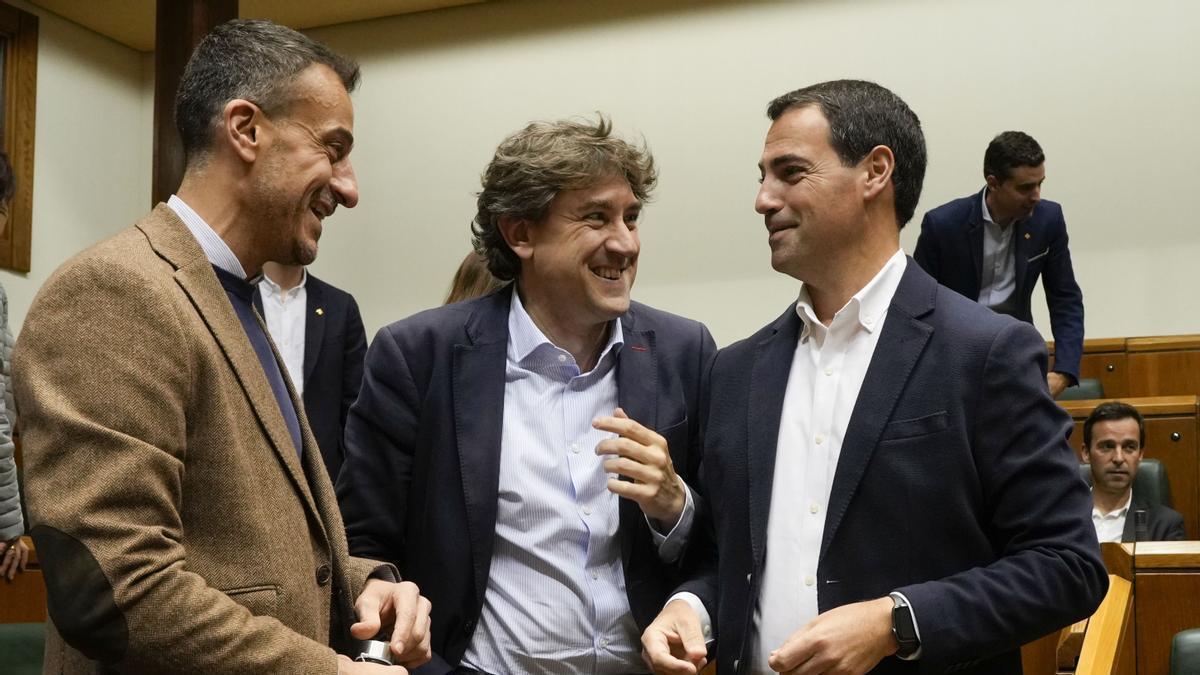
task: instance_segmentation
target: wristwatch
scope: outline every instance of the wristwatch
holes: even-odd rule
[[[911,607],[904,597],[896,592],[889,595],[895,603],[892,612],[893,634],[899,646],[896,656],[902,659],[910,658],[919,650],[921,645]]]

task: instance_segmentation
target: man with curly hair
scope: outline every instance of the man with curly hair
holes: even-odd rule
[[[513,282],[488,295],[420,313],[381,329],[368,352],[363,387],[347,423],[347,453],[337,487],[353,554],[392,562],[432,600],[433,673],[644,673],[638,638],[675,582],[675,565],[698,505],[686,484],[698,467],[700,383],[715,346],[705,326],[629,300],[639,261],[639,217],[657,177],[650,152],[613,136],[608,120],[597,121],[535,122],[503,141],[485,172],[472,229],[475,246],[496,278]]]

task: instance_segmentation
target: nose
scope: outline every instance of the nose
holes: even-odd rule
[[[632,258],[636,257],[640,249],[640,242],[636,230],[630,228],[623,220],[616,225],[614,234],[608,238],[606,249],[612,253],[628,258]]]
[[[1031,193],[1031,200],[1035,203],[1040,202],[1040,192],[1041,186],[1039,185],[1034,188]]]
[[[336,201],[348,208],[353,208],[358,202],[359,196],[355,171],[349,159],[344,159],[333,166],[333,174],[330,185]]]
[[[760,186],[755,201],[755,208],[756,212],[762,215],[769,215],[779,210],[780,204],[778,197],[770,185],[770,177],[766,177]]]

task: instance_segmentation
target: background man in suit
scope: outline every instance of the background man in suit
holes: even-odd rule
[[[304,404],[304,411],[322,454],[330,479],[336,482],[344,456],[343,432],[348,412],[360,389],[366,347],[365,332],[357,304],[352,295],[309,274],[303,265],[291,265],[269,262],[264,264],[262,279],[255,290],[255,302],[279,351],[290,380]]]
[[[186,171],[178,193],[138,223],[70,260],[48,280],[32,306],[13,358],[26,450],[32,533],[43,565],[52,625],[47,641],[46,672],[349,673],[404,672],[337,657],[330,644],[348,652],[387,625],[396,659],[415,665],[428,659],[428,603],[411,583],[398,584],[392,567],[348,556],[342,522],[319,452],[251,300],[254,279],[267,259],[307,265],[315,258],[323,221],[339,204],[354,207],[358,191],[350,155],[354,114],[349,95],[358,79],[358,65],[295,31],[264,21],[230,21],[203,38],[186,68],[176,99],[176,120],[186,153]]]
[[[603,118],[596,124],[579,120],[532,124],[503,141],[487,168],[473,226],[474,242],[497,279],[516,282],[480,298],[429,310],[383,328],[369,347],[362,391],[347,421],[347,458],[337,487],[354,553],[396,563],[433,600],[433,660],[428,671],[475,673],[628,673],[643,670],[637,639],[677,581],[674,565],[697,508],[685,483],[698,464],[700,383],[715,346],[705,326],[630,301],[639,253],[639,218],[657,176],[650,153],[611,135],[611,125]]]
[[[773,268],[801,281],[798,301],[756,334],[719,352],[712,369],[703,466],[703,492],[713,516],[719,565],[709,556],[642,637],[648,658],[660,672],[692,673],[705,658],[704,625],[711,621],[721,673],[906,673],[915,672],[1020,673],[1019,644],[1089,614],[1101,602],[1107,578],[1087,516],[1089,501],[1066,437],[1070,420],[1045,391],[1045,347],[1033,328],[946,291],[901,252],[898,233],[918,201],[927,159],[918,117],[893,93],[871,82],[846,80],[820,83],[771,101],[756,210],[764,216]]]
[[[1083,429],[1083,450],[1085,458],[1091,466],[1093,507],[1092,516],[1099,542],[1184,540],[1186,536],[1181,514],[1164,505],[1150,503],[1133,493],[1133,484],[1144,452],[1145,434],[1143,417],[1135,407],[1117,400],[1099,404],[1085,421]],[[1146,531],[1139,535],[1136,530],[1136,519],[1133,515],[1140,511],[1146,512]]]
[[[1047,301],[1055,344],[1054,370],[1046,376],[1052,397],[1077,384],[1084,332],[1084,312],[1082,294],[1073,272],[1061,205],[1039,197],[1045,175],[1044,154],[1038,143],[1027,134],[1011,130],[996,136],[985,151],[984,170],[986,185],[983,191],[945,204],[925,214],[914,256],[915,261],[941,284],[996,311],[1032,323],[1031,296],[1040,274]]]

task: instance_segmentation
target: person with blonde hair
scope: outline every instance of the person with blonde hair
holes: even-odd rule
[[[494,277],[488,269],[486,259],[473,249],[463,259],[452,280],[450,289],[443,304],[451,304],[487,295],[503,287],[505,283]]]

